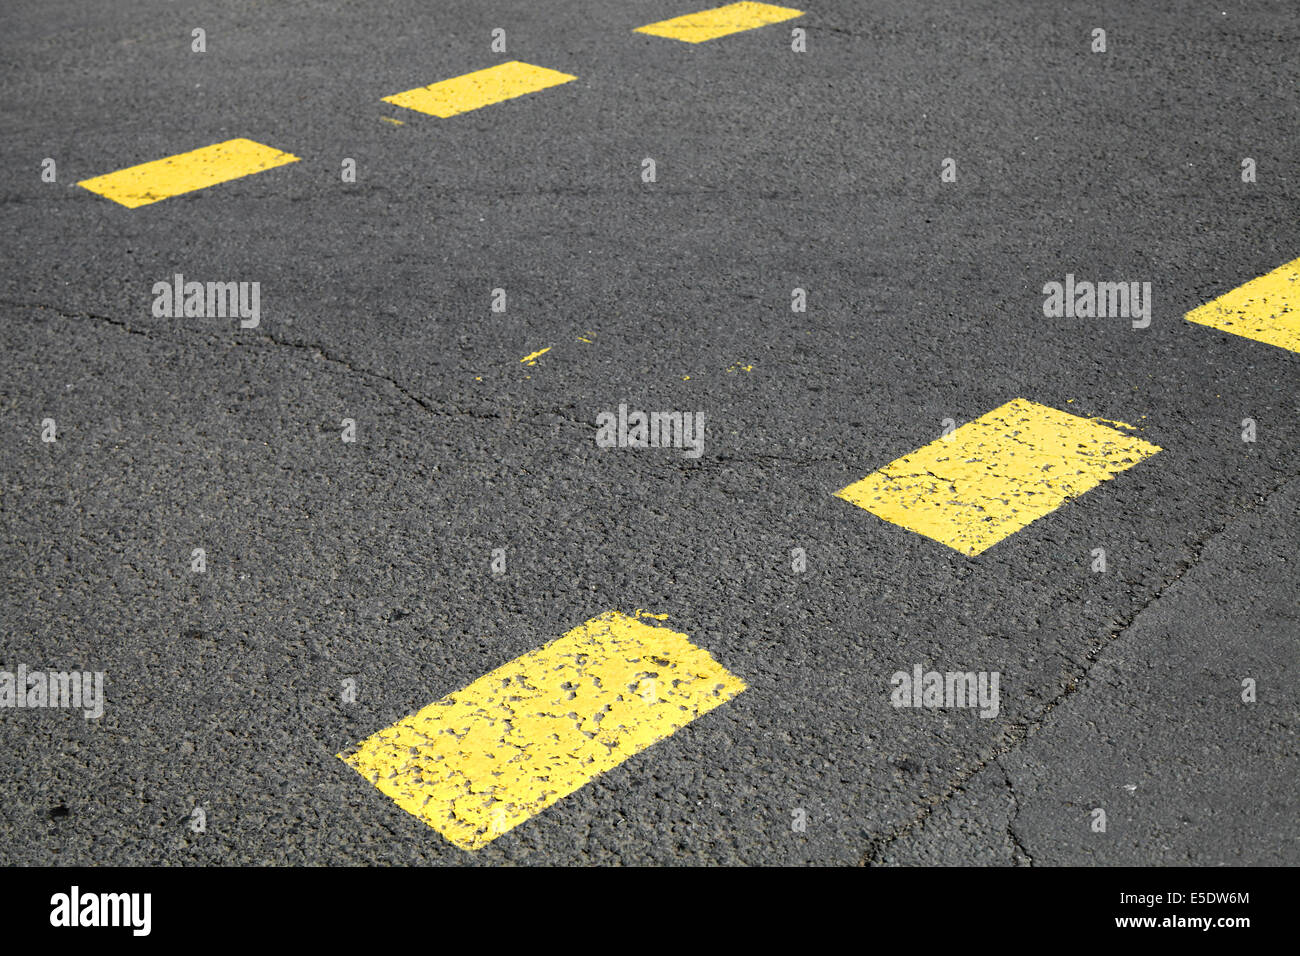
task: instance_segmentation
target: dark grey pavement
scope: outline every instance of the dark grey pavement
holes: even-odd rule
[[[1,155],[5,266],[0,283],[0,665],[105,671],[108,706],[98,722],[67,711],[0,710],[0,863],[893,864],[1300,864],[1300,591],[1300,354],[1183,321],[1187,311],[1300,255],[1300,11],[1293,2],[815,2],[800,19],[693,46],[631,31],[709,2],[127,2],[20,1],[5,13]],[[748,690],[471,855],[398,808],[335,756],[341,749],[609,609],[660,613],[749,685]],[[1164,450],[972,559],[849,505],[832,492],[1015,397],[1128,424]],[[240,136],[296,154],[301,162],[131,211],[76,186],[85,178]],[[399,110],[380,98],[511,58],[576,74],[576,82],[445,120]],[[595,415],[623,404],[706,413],[705,454],[596,447]],[[890,675],[914,667],[1001,673],[1000,714],[893,708]],[[1153,284],[1151,327],[1118,318],[1044,318],[1041,287],[1067,275]],[[261,322],[152,316],[153,284],[178,272],[197,280],[261,282]],[[489,52],[494,27],[507,30],[508,57]],[[1107,30],[1108,53],[1089,52],[1093,27]],[[791,52],[791,27],[807,29],[807,53]],[[490,573],[492,549],[506,548],[507,574]],[[1241,182],[1241,158],[1257,160],[1258,182]],[[807,313],[790,312],[793,288],[807,289]],[[190,52],[193,28],[206,29],[208,53]],[[357,421],[357,443],[339,441],[343,418]],[[939,181],[944,158],[957,159],[957,182]],[[357,160],[357,183],[340,182],[343,159]],[[57,160],[57,183],[41,182],[43,158]],[[657,183],[641,182],[643,158],[656,159]],[[508,311],[490,310],[492,289],[507,290]]]

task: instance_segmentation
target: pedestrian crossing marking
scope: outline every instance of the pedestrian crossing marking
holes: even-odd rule
[[[298,161],[299,157],[244,138],[236,138],[187,152],[133,166],[81,181],[77,185],[129,208],[135,208]]]
[[[1300,257],[1223,295],[1187,313],[1185,317],[1188,321],[1300,353]]]
[[[576,80],[576,76],[518,61],[511,61],[386,97],[382,101],[430,115],[446,118]]]
[[[680,40],[689,43],[698,43],[802,16],[804,11],[786,7],[754,2],[738,2],[716,8],[676,17],[637,28],[635,32]]]
[[[1161,450],[1158,446],[1099,422],[1017,398],[834,493],[841,498],[895,524],[935,540],[969,556],[977,555],[1076,497]]]
[[[588,620],[561,637],[494,670],[465,687],[378,732],[341,757],[388,797],[462,849],[475,851],[592,780],[740,693],[747,686],[681,633],[612,611]]]

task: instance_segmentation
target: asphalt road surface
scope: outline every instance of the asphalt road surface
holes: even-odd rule
[[[1300,258],[1300,10],[1292,0],[1044,3],[815,0],[798,15],[697,43],[636,29],[708,7],[688,0],[617,2],[21,0],[6,7],[3,53],[0,525],[0,736],[0,864],[1299,864],[1300,349],[1186,319],[1187,313]],[[278,158],[262,170],[134,205],[79,183],[239,138]],[[478,107],[488,79],[425,93],[460,104],[444,117],[383,99],[518,60],[571,78]],[[607,447],[598,424],[620,409],[702,414],[702,448]],[[102,716],[21,696],[17,668],[103,675]],[[171,314],[174,278],[258,285],[257,315]],[[1047,284],[1125,282],[1149,314],[1049,314]],[[916,670],[998,677],[994,707],[897,690]],[[1246,302],[1299,340],[1295,267]],[[425,721],[364,774],[357,747],[417,712]],[[931,452],[885,474],[861,504],[835,494],[923,448]],[[533,652],[576,632],[592,653],[545,659]],[[604,653],[634,676],[625,689],[593,676]],[[682,659],[615,640],[671,634]],[[550,680],[579,712],[552,716]],[[176,182],[176,163],[131,179]]]

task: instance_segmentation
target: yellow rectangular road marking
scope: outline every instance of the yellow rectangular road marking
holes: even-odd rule
[[[561,72],[516,61],[511,61],[422,87],[385,97],[383,101],[420,112],[445,118],[572,81],[578,77]]]
[[[79,182],[80,186],[129,208],[135,208],[297,161],[300,157],[242,138],[237,138],[184,153],[130,167]]]
[[[892,523],[931,538],[965,554],[975,556],[1067,502],[1162,449],[1107,425],[1017,398],[842,489],[836,495]]]
[[[399,805],[464,850],[476,850],[595,778],[740,693],[746,686],[683,634],[611,611],[591,619],[543,647],[526,654],[368,738],[343,759]]]
[[[786,7],[754,2],[739,2],[716,8],[661,21],[638,28],[634,31],[674,39],[690,43],[697,43],[783,21],[803,15],[804,11]]]
[[[1189,321],[1300,353],[1300,257],[1223,295],[1218,298],[1187,313],[1185,318]]]

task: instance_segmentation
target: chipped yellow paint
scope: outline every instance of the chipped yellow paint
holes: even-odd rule
[[[746,685],[683,634],[610,611],[591,619],[543,647],[526,654],[368,738],[342,759],[399,805],[464,850],[477,849],[743,691]]]
[[[676,17],[637,28],[635,32],[674,39],[693,44],[787,20],[803,15],[803,10],[754,2],[738,2],[716,8]]]
[[[733,373],[739,370],[739,371],[752,372],[754,365],[743,365],[735,364],[727,369],[727,373]]]
[[[550,351],[553,346],[548,346],[522,358],[519,362],[531,365],[536,365],[536,359],[540,356]]]
[[[380,119],[391,124],[396,125],[405,125],[405,121],[399,120],[395,118],[385,116],[381,116]]]
[[[670,616],[666,613],[656,614],[639,608],[634,611],[634,616],[638,618],[648,618],[658,620],[668,620]]]
[[[443,118],[449,117],[573,81],[576,76],[518,61],[512,61],[383,98],[384,102]]]
[[[1223,295],[1187,313],[1185,318],[1189,321],[1300,353],[1300,257]]]
[[[836,495],[888,521],[931,538],[965,554],[976,555],[1076,497],[1161,450],[1158,446],[1100,423],[1022,399],[1015,399],[842,489]]]
[[[237,138],[81,181],[77,185],[129,208],[135,208],[298,161],[299,157],[247,139]]]
[[[1108,419],[1097,416],[1092,416],[1089,420],[1102,423],[1120,429],[1136,432],[1138,429],[1134,425],[1120,421]]]
[[[589,344],[593,344],[592,340],[578,335],[577,340]]]

